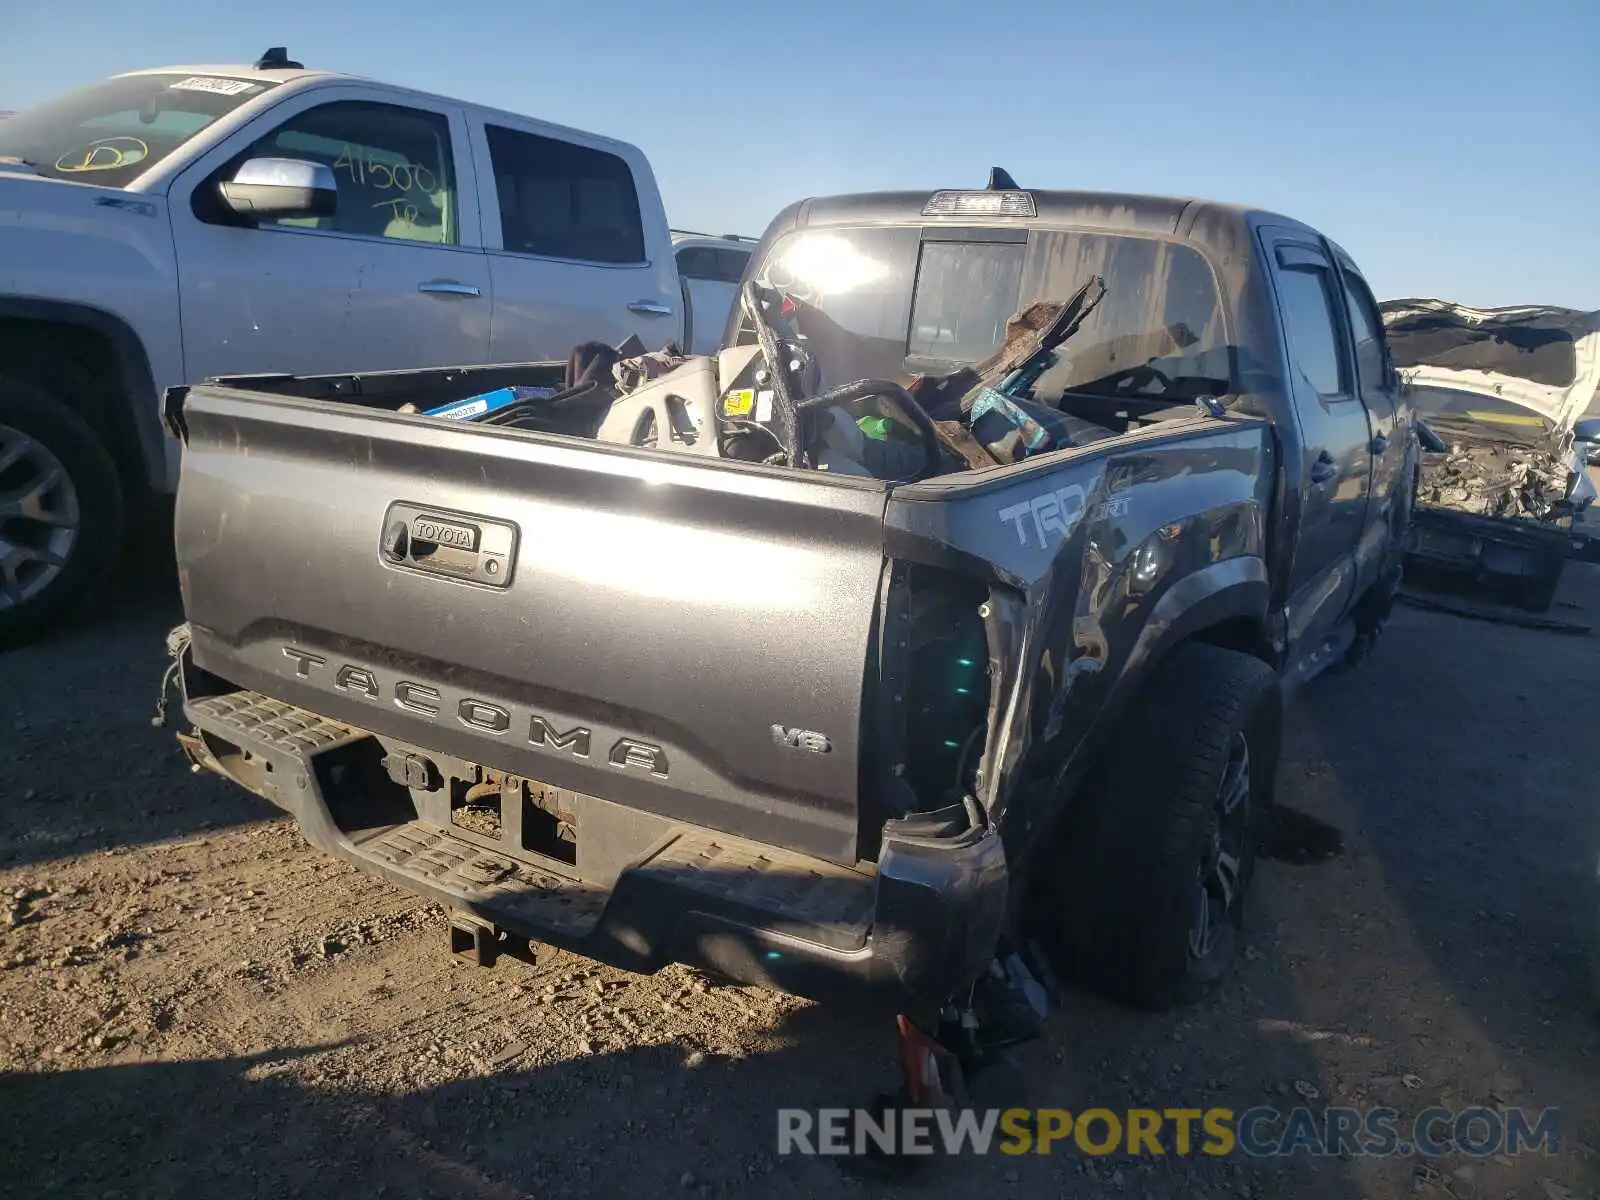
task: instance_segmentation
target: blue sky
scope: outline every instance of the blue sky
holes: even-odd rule
[[[1550,303],[1600,309],[1600,169],[1595,118],[1600,112],[1600,9],[1594,0],[1392,0],[1057,3],[816,1],[784,4],[520,4],[502,0],[348,0],[336,5],[284,0],[228,7],[217,0],[165,0],[160,4],[0,0],[0,108],[18,108],[113,71],[194,61],[250,61],[269,44],[286,44],[296,58],[614,135],[641,145],[654,161],[674,225],[757,234],[782,205],[802,195],[877,188],[981,185],[991,164],[1005,165],[1023,185],[1104,188],[1196,195],[1275,208],[1325,229],[1362,263],[1380,297],[1426,294],[1475,304]]]

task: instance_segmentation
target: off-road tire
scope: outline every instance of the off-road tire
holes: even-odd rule
[[[1243,653],[1189,642],[1175,649],[1132,703],[1073,801],[1055,863],[1040,868],[1053,882],[1044,888],[1057,901],[1047,909],[1048,940],[1056,945],[1062,971],[1109,998],[1139,1009],[1158,1011],[1195,1002],[1228,974],[1238,950],[1241,912],[1254,869],[1262,813],[1270,801],[1279,752],[1282,704],[1276,673],[1266,664]],[[1199,880],[1223,821],[1219,796],[1230,761],[1242,739],[1249,773],[1234,902],[1216,930],[1212,949],[1199,959],[1189,950]]]
[[[125,520],[123,488],[115,464],[99,438],[87,423],[43,388],[27,381],[0,375],[0,425],[16,431],[43,447],[62,468],[77,496],[78,534],[58,573],[36,593],[15,604],[0,599],[0,650],[25,643],[79,608],[118,556]],[[6,484],[9,476],[0,473],[0,501],[15,488]],[[6,526],[0,518],[0,543],[6,538]]]

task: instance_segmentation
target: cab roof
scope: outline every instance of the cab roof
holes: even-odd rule
[[[176,74],[189,74],[253,80],[280,84],[316,78],[337,78],[368,83],[375,81],[365,77],[342,72],[311,68],[258,68],[250,64],[234,63],[207,63],[203,64],[181,64],[139,69],[118,73],[117,77]]]
[[[964,216],[957,218],[924,215],[925,207],[936,193],[922,190],[846,194],[811,198],[793,206],[795,227],[859,224],[950,224],[1001,227],[1091,227],[1111,230],[1179,235],[1201,226],[1232,227],[1237,231],[1267,224],[1296,228],[1312,234],[1317,232],[1295,219],[1263,209],[1196,198],[1106,191],[1021,189],[1033,198],[1037,216]]]
[[[595,145],[643,158],[643,153],[632,143],[607,135],[437,93],[428,92],[353,73],[302,66],[264,67],[241,63],[203,63],[159,66],[118,73],[113,79],[150,75],[193,74],[272,83],[278,85],[336,81],[363,84],[399,96],[409,96],[475,113],[487,118],[501,116],[520,122],[535,122],[554,136],[575,136]]]

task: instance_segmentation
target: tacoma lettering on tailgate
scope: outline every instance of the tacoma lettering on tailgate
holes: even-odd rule
[[[582,759],[590,758],[593,730],[581,725],[562,730],[547,717],[530,711],[523,719],[509,709],[491,701],[465,696],[448,713],[440,690],[411,680],[398,680],[386,688],[391,699],[401,709],[442,721],[453,719],[473,730],[498,735],[525,727],[527,744]],[[375,701],[382,701],[385,689],[374,670],[354,664],[335,664],[330,674],[327,657],[290,646],[282,646],[283,655],[295,663],[295,674],[302,678],[331,679],[332,687]],[[618,737],[607,753],[607,762],[620,769],[644,770],[662,779],[669,774],[669,759],[662,746],[627,735]]]

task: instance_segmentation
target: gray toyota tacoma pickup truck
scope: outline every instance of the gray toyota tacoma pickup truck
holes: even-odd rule
[[[405,399],[424,411],[550,368],[217,380],[168,393],[166,418],[184,444],[175,533],[187,624],[173,638],[192,758],[292,813],[312,844],[451,911],[453,945],[485,963],[545,942],[646,973],[672,960],[805,996],[883,999],[907,1035],[935,1038],[991,992],[990,1011],[1024,1027],[1057,968],[1137,1007],[1189,1002],[1228,970],[1273,780],[1283,694],[1326,668],[1364,655],[1394,602],[1417,469],[1417,441],[1370,290],[1348,254],[1312,227],[1269,212],[1185,199],[1020,189],[998,171],[987,189],[811,198],[780,213],[759,242],[718,357],[689,360],[628,395],[575,387],[521,406],[524,419],[485,425],[392,411]],[[630,416],[653,387],[662,424]]]

